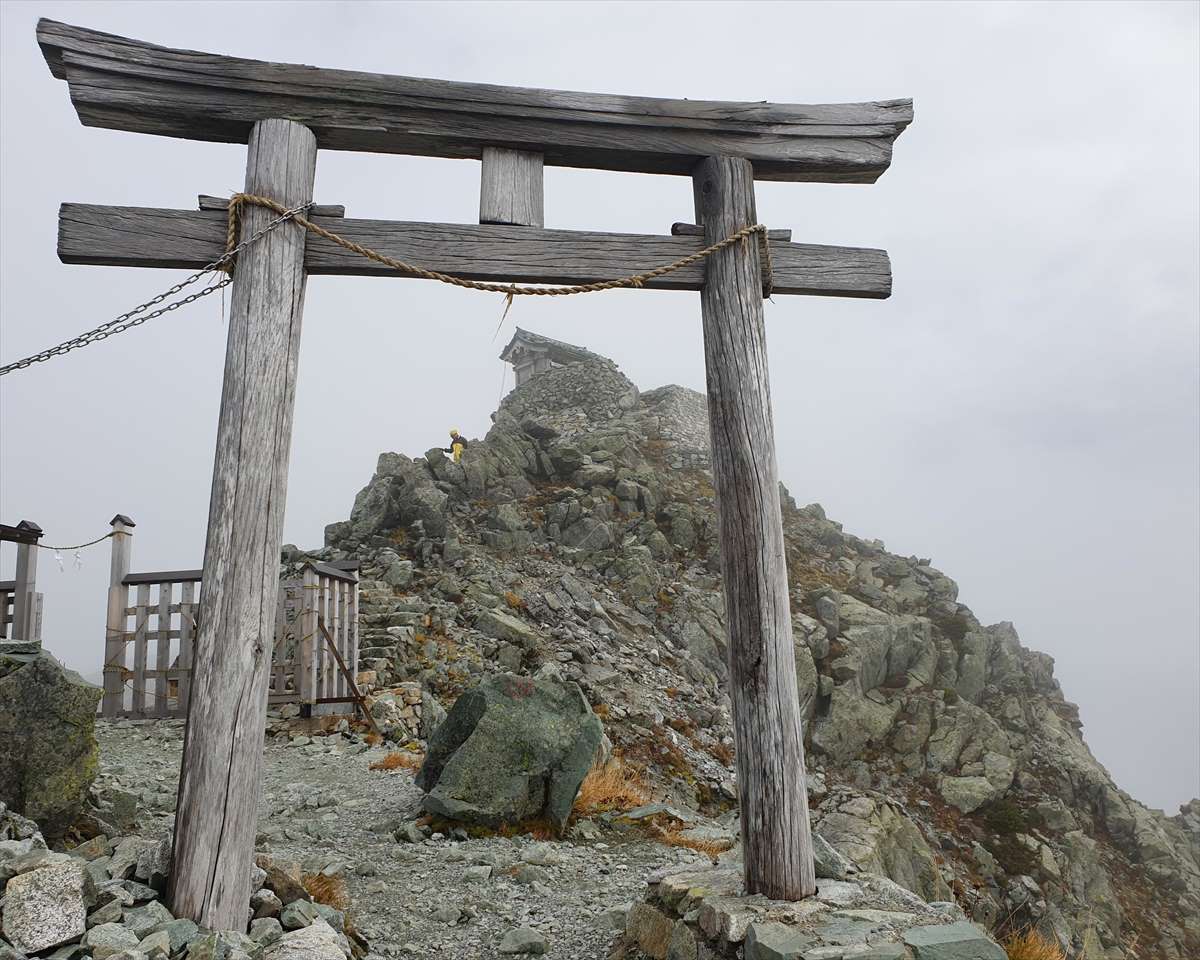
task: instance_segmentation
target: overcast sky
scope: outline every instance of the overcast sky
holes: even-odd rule
[[[173,46],[264,59],[467,81],[686,98],[823,102],[915,98],[916,122],[898,140],[892,169],[875,186],[760,183],[759,218],[805,242],[887,247],[892,257],[896,293],[886,302],[780,297],[766,307],[781,477],[800,503],[818,501],[853,534],[882,538],[893,552],[932,557],[984,623],[1012,619],[1027,646],[1053,654],[1067,697],[1079,703],[1090,747],[1134,796],[1170,811],[1199,792],[1200,393],[1198,389],[1198,5],[1192,3],[1020,4],[322,4],[20,3],[0,3],[1,360],[11,361],[103,322],[171,284],[177,272],[60,265],[55,255],[56,209],[64,201],[193,208],[197,193],[228,195],[243,185],[245,148],[83,128],[34,42],[39,15]],[[482,436],[503,387],[498,351],[513,323],[611,355],[642,389],[672,382],[704,389],[699,303],[696,293],[627,291],[515,305],[503,334],[492,342],[502,299],[416,280],[314,277],[308,287],[284,541],[319,547],[324,524],[344,518],[383,449],[418,455],[454,426]],[[100,344],[2,379],[0,520],[40,522],[50,544],[98,537],[116,511],[135,518],[134,570],[198,567],[202,559],[225,338],[218,296]],[[326,152],[318,160],[316,201],[345,204],[349,216],[459,222],[478,218],[477,162]],[[546,226],[659,233],[693,216],[688,179],[547,168]],[[60,572],[50,554],[40,556],[47,647],[87,673],[101,664],[108,544]],[[12,545],[5,546],[2,576],[12,576]]]

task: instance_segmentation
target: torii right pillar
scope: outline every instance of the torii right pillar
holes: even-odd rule
[[[761,269],[757,242],[748,241],[710,255],[701,296],[713,471],[719,531],[746,891],[781,900],[798,900],[816,893],[803,746],[768,373]],[[696,216],[704,228],[706,243],[714,243],[756,222],[752,163],[741,158],[711,157],[697,164],[693,176]]]

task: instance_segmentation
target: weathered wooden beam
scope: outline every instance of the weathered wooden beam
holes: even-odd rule
[[[706,282],[701,295],[713,472],[717,508],[730,675],[729,685],[735,741],[746,890],[780,900],[798,900],[816,893],[815,874],[807,802],[805,768],[769,385],[758,249],[753,245],[735,245],[709,257]],[[752,171],[745,160],[717,156],[699,163],[693,180],[698,219],[705,226],[707,242],[718,242],[741,224],[756,222]]]
[[[198,196],[198,209],[202,211],[227,211],[229,206],[229,198],[217,197],[203,194]],[[307,216],[317,216],[341,218],[345,216],[345,207],[341,205],[331,205],[313,204],[307,211]]]
[[[501,224],[542,227],[544,223],[543,155],[539,153],[512,150],[485,146],[482,152],[480,209],[479,220],[481,224]]]
[[[511,282],[559,284],[589,283],[628,275],[668,263],[701,249],[707,243],[703,237],[618,234],[497,225],[419,223],[314,217],[314,223],[405,262],[471,279]],[[58,254],[64,263],[197,269],[217,258],[226,246],[226,219],[220,213],[148,208],[66,204],[60,208]],[[774,293],[883,299],[891,294],[891,267],[884,250],[772,242]],[[310,274],[378,276],[403,276],[390,268],[366,259],[311,234],[305,248],[305,269]],[[645,284],[652,289],[700,290],[703,284],[704,266],[698,263]]]
[[[703,225],[678,222],[674,222],[671,227],[671,236],[690,236],[703,237],[705,233]],[[791,242],[792,231],[788,229],[768,229],[768,238],[773,241]]]
[[[244,143],[255,120],[284,115],[313,129],[321,148],[478,159],[485,145],[543,153],[546,164],[687,175],[698,160],[717,153],[748,159],[759,179],[832,182],[873,182],[889,167],[893,141],[912,120],[912,100],[822,105],[727,102],[581,93],[433,80],[273,63],[168,48],[44,19],[38,23],[37,37],[53,75],[69,83],[71,100],[85,125],[201,140]]]
[[[212,929],[244,930],[261,780],[268,676],[277,607],[278,575],[305,282],[303,264],[306,233],[300,226],[286,223],[240,254],[232,290],[228,337],[205,553],[199,623],[193,647],[193,667],[175,826],[169,902],[174,913]],[[273,196],[289,206],[311,199],[317,149],[312,132],[291,120],[270,119],[257,122],[249,138],[246,192]],[[245,230],[261,229],[275,214],[254,206],[243,213]]]

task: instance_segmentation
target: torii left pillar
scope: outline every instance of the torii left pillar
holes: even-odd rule
[[[175,914],[211,929],[245,930],[262,767],[268,676],[272,651],[304,290],[304,228],[287,222],[241,252],[235,270],[203,571],[203,584],[176,816],[169,902]],[[255,122],[249,138],[245,192],[271,197],[291,207],[312,199],[317,148],[311,129],[286,119],[268,119]],[[251,205],[242,210],[242,237],[252,235],[276,215]]]

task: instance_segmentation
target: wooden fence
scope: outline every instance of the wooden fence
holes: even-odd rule
[[[43,597],[36,589],[36,574],[38,543],[43,534],[39,525],[26,519],[14,526],[0,524],[0,542],[14,542],[17,547],[15,579],[0,582],[0,638],[22,641],[41,641]]]
[[[133,521],[120,514],[113,519],[112,562],[106,631],[102,715],[108,717],[184,717],[190,700],[193,649],[198,627],[203,570],[129,573]],[[271,704],[298,703],[305,715],[351,711],[354,700],[349,684],[338,663],[339,656],[352,677],[358,663],[358,589],[357,562],[331,565],[309,561],[303,565],[298,578],[281,581],[267,695]]]

